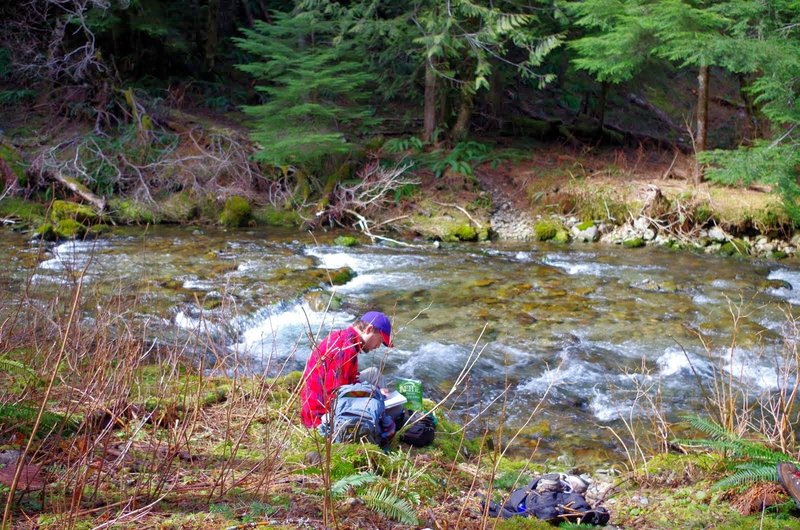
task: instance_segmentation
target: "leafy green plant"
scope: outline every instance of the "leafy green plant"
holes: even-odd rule
[[[15,89],[11,90],[0,90],[0,106],[10,106],[20,104],[20,103],[34,99],[37,94],[35,90],[27,89]]]
[[[409,502],[396,496],[387,488],[371,488],[361,496],[366,504],[372,509],[392,519],[404,524],[414,525],[418,525],[419,521],[413,508]]]
[[[488,160],[491,150],[490,146],[478,142],[470,141],[460,142],[449,152],[443,157],[431,164],[431,169],[433,170],[436,177],[441,177],[444,172],[448,169],[454,172],[467,176],[474,176],[473,166],[479,164]]]
[[[382,478],[372,473],[360,473],[346,476],[338,480],[331,485],[331,493],[336,498],[340,497],[347,493],[351,489],[356,489],[362,486],[376,482]]]
[[[368,472],[349,475],[338,480],[331,485],[331,493],[334,498],[340,498],[350,491],[355,491],[358,496],[363,499],[366,505],[375,511],[403,524],[418,525],[418,519],[412,506],[408,501],[395,495],[387,488],[373,487],[363,491],[359,491],[365,486],[382,480],[381,476]]]
[[[690,447],[704,448],[727,455],[732,461],[731,466],[736,472],[717,482],[713,487],[720,488],[727,488],[762,481],[775,481],[777,477],[776,465],[781,462],[793,462],[792,458],[781,452],[770,449],[765,444],[755,441],[746,439],[741,436],[727,430],[714,421],[697,416],[691,416],[686,418],[691,426],[708,436],[704,439],[686,439],[676,440],[679,444]]]
[[[422,140],[415,136],[412,136],[407,138],[394,138],[385,142],[383,148],[390,153],[399,153],[412,150],[420,153],[424,149],[424,144]]]

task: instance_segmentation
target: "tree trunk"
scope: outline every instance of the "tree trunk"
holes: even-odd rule
[[[751,132],[752,136],[750,140],[766,137],[767,135],[762,124],[763,115],[751,96],[748,92],[747,89],[751,82],[745,74],[738,75],[740,97],[741,97],[744,103],[748,123],[751,128]]]
[[[427,58],[425,65],[424,105],[423,116],[424,127],[423,134],[423,142],[428,143],[434,141],[434,134],[436,126],[436,74],[433,67],[431,58]]]
[[[695,143],[695,148],[696,152],[701,152],[707,150],[708,122],[709,81],[709,66],[700,66],[698,78],[697,124]],[[695,174],[695,183],[700,183],[703,179],[702,169],[697,163]]]
[[[469,124],[471,117],[474,104],[474,95],[470,89],[469,85],[465,84],[461,92],[461,99],[456,121],[452,130],[452,137],[454,142],[458,142],[466,138],[469,131]]]
[[[601,82],[601,91],[597,106],[596,113],[596,117],[598,121],[600,131],[602,132],[604,125],[604,121],[607,99],[608,94],[610,87],[610,82]]]
[[[207,34],[205,50],[205,59],[207,71],[211,71],[214,67],[219,37],[219,27],[220,0],[209,0],[208,5],[208,13],[206,30]]]

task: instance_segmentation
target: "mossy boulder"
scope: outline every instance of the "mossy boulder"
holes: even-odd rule
[[[81,237],[86,233],[86,227],[77,221],[72,219],[64,219],[57,222],[54,227],[54,231],[58,239],[73,239]]]
[[[51,210],[51,217],[54,222],[58,222],[66,220],[72,220],[81,223],[92,223],[100,221],[100,216],[95,210],[88,206],[68,201],[56,200],[52,203]]]
[[[227,227],[240,227],[247,226],[252,219],[252,207],[246,198],[239,196],[232,196],[227,199],[219,219],[220,224]]]
[[[462,241],[475,241],[479,240],[479,235],[476,229],[470,224],[465,223],[450,228],[443,240],[453,242]]]
[[[554,239],[560,230],[563,230],[559,222],[551,220],[542,220],[534,224],[533,230],[535,239],[542,241],[546,241]]]
[[[142,202],[128,199],[111,199],[109,202],[109,208],[112,218],[116,221],[123,224],[153,224],[158,222],[158,216],[153,208]]]
[[[65,219],[54,223],[45,223],[39,226],[34,232],[36,236],[45,241],[54,241],[74,239],[84,236],[87,232],[87,228],[77,221],[70,219]]]
[[[254,210],[253,217],[257,224],[273,226],[281,226],[290,227],[302,225],[303,220],[297,211],[290,209],[281,209],[269,206]]]
[[[352,236],[339,236],[334,239],[334,244],[338,246],[347,247],[352,247],[356,246],[360,243],[357,238]]]
[[[743,240],[739,239],[732,239],[722,245],[719,252],[723,255],[727,256],[742,255],[748,255],[750,247],[748,243]]]
[[[45,220],[46,211],[44,206],[40,204],[12,197],[6,197],[0,201],[0,218],[8,218],[15,219],[29,226],[41,225]]]
[[[186,192],[178,192],[170,195],[163,199],[158,201],[158,205],[157,209],[164,222],[179,223],[187,222],[196,219],[200,210],[198,201]]]
[[[303,297],[309,306],[313,311],[320,312],[328,310],[338,310],[342,307],[343,301],[343,296],[336,294],[334,295],[327,291],[319,291],[317,290],[306,293]]]
[[[347,267],[343,267],[339,269],[335,269],[330,271],[330,280],[333,285],[343,285],[347,283],[356,277],[356,273],[351,268]]]
[[[639,237],[635,237],[633,238],[627,239],[622,242],[622,246],[626,248],[639,248],[645,246],[645,242],[643,238]]]
[[[562,228],[558,230],[552,240],[553,242],[562,244],[570,242],[570,236],[568,231]]]
[[[58,238],[55,232],[53,223],[43,223],[35,229],[34,233],[36,237],[46,241],[56,241]]]

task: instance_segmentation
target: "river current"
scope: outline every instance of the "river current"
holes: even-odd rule
[[[383,365],[386,375],[421,379],[426,396],[437,401],[452,392],[444,408],[473,427],[522,426],[541,399],[542,407],[517,442],[523,447],[537,444],[545,454],[574,453],[587,446],[614,451],[615,440],[601,427],[619,425],[620,418],[646,417],[653,409],[638,391],[648,388],[667,417],[702,410],[701,387],[711,388],[713,378],[731,375],[753,396],[774,392],[794,380],[795,315],[800,303],[800,265],[796,261],[764,262],[650,248],[624,249],[597,244],[491,243],[437,247],[421,241],[413,247],[366,244],[349,248],[334,246],[331,234],[159,227],[148,231],[131,231],[91,242],[68,242],[43,246],[11,231],[3,232],[0,247],[6,265],[0,272],[0,284],[7,295],[3,303],[15,303],[28,285],[28,296],[44,297],[65,291],[83,271],[87,290],[100,300],[125,297],[135,309],[129,318],[147,320],[154,336],[162,340],[201,328],[222,347],[249,361],[252,370],[273,373],[302,369],[310,344],[309,335],[321,337],[331,329],[347,325],[365,310],[379,309],[393,317],[395,348],[361,355],[360,366]],[[341,286],[325,285],[326,270],[352,268],[356,276]]]

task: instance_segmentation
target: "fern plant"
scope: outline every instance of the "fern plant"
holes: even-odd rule
[[[365,486],[380,481],[381,477],[373,473],[368,472],[350,475],[337,480],[331,487],[331,493],[334,498],[342,498],[348,491],[353,490],[365,503],[369,508],[387,517],[403,524],[418,525],[418,519],[412,506],[408,501],[395,495],[387,488],[374,487],[363,491],[359,491]]]
[[[362,496],[365,503],[372,509],[400,523],[417,526],[419,522],[415,512],[409,502],[396,496],[387,488],[369,488]]]
[[[0,373],[6,373],[12,376],[19,377],[28,380],[36,379],[35,371],[23,363],[9,358],[5,356],[0,356]]]
[[[735,462],[731,462],[734,473],[717,482],[713,487],[723,489],[763,481],[777,481],[777,464],[781,462],[787,462],[797,463],[787,455],[779,451],[771,449],[761,442],[746,439],[741,436],[727,430],[716,422],[697,416],[691,416],[686,419],[691,426],[709,437],[702,439],[685,439],[675,440],[679,444],[690,447],[703,448],[728,455]]]

